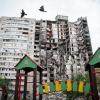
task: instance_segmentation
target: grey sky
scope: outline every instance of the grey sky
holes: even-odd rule
[[[76,21],[78,17],[84,17],[86,16],[88,20],[89,27],[91,39],[93,49],[94,53],[95,51],[99,46],[100,48],[100,0],[0,0],[0,16],[8,16],[19,17],[20,15],[21,9],[24,9],[25,11],[28,15],[27,17],[31,18],[42,19],[47,19],[54,20],[56,15],[58,14],[65,15],[69,17],[69,21]],[[46,10],[47,10],[47,13],[42,13],[38,11],[38,10],[41,5],[44,5]]]

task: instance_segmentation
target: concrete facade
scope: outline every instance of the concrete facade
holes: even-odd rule
[[[1,77],[5,77],[7,79],[11,80],[12,84],[11,88],[14,89],[15,79],[16,74],[15,67],[14,67],[25,54],[29,55],[33,60],[34,39],[35,31],[35,19],[31,19],[23,18],[24,19],[13,17],[1,17],[0,20],[0,75]]]

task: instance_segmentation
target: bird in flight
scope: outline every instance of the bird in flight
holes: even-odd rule
[[[48,12],[44,10],[44,6],[41,6],[39,10],[39,11],[44,12]]]
[[[27,15],[23,9],[22,8],[21,17],[22,18],[26,15]]]

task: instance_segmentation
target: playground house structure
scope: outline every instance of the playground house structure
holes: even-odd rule
[[[16,79],[15,92],[14,100],[20,100],[21,96],[21,77],[24,77],[24,87],[23,96],[23,100],[27,100],[26,95],[27,97],[27,86],[28,74],[29,72],[33,72],[33,76],[34,75],[32,79],[33,87],[33,100],[36,100],[36,84],[37,80],[36,82],[37,78],[37,70],[40,74],[40,80],[39,78],[40,82],[40,85],[42,81],[41,77],[42,79],[42,74],[41,76],[42,72],[43,69],[34,62],[29,56],[25,55],[16,65],[15,68],[16,66],[16,71],[17,71],[16,75]],[[21,71],[25,71],[24,72],[22,75]],[[42,100],[41,94],[40,97],[41,99],[39,100]]]

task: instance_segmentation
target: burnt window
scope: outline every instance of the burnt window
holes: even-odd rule
[[[23,32],[23,34],[28,34],[28,32]]]
[[[33,47],[36,48],[36,46]]]
[[[0,29],[3,30],[3,28]]]
[[[47,77],[47,74],[42,75],[45,77]]]
[[[40,25],[40,23],[36,23],[36,25]]]
[[[54,74],[50,74],[50,77],[54,77]]]
[[[28,30],[28,28],[23,28],[23,30]]]
[[[23,29],[19,27],[18,30],[22,30]]]

